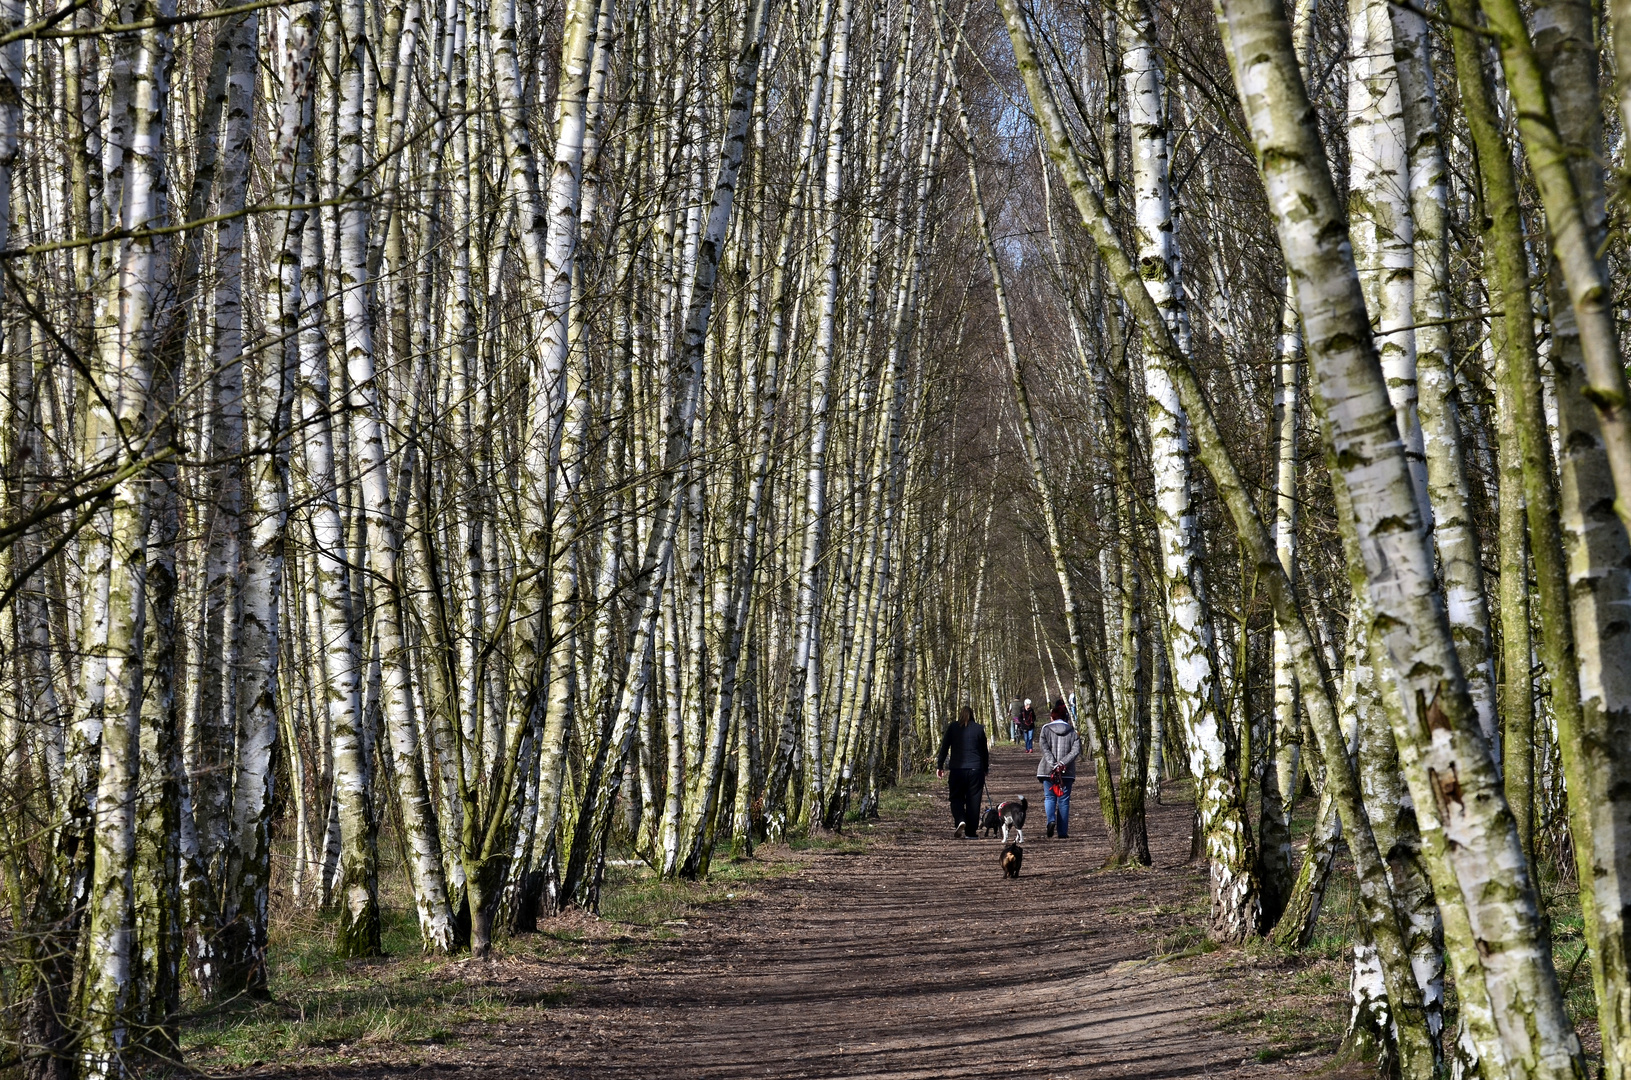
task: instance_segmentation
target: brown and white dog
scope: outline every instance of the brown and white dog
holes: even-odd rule
[[[982,818],[981,827],[984,836],[989,837],[1000,830],[1002,839],[1005,844],[1009,842],[1011,829],[1017,843],[1023,844],[1023,828],[1026,818],[1028,804],[1025,796],[1021,795],[1015,800],[1005,801],[996,806],[987,809]]]
[[[1010,843],[1010,832],[1015,845],[1024,844],[1023,827],[1026,819],[1028,805],[1026,796],[1022,795],[1015,800],[1004,801],[996,808],[1001,825],[1002,839],[1005,844]]]

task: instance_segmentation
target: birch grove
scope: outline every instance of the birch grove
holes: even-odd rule
[[[1352,935],[1348,1049],[1394,1076],[1631,1077],[1631,633],[1631,431],[1622,160],[1631,96],[1612,58],[1631,11],[1564,0],[1107,2],[1032,0],[281,0],[215,7],[191,0],[0,1],[0,324],[7,420],[0,438],[0,833],[4,846],[0,1068],[32,1078],[119,1077],[184,1063],[183,1017],[243,997],[275,997],[290,911],[312,910],[337,957],[376,957],[397,904],[429,957],[490,956],[571,908],[596,914],[619,869],[697,880],[761,847],[846,831],[879,814],[885,789],[930,769],[944,727],[964,704],[1003,742],[1018,700],[1063,705],[1084,738],[1079,805],[1119,868],[1150,863],[1147,805],[1191,802],[1213,940],[1305,950],[1319,933]],[[1354,919],[1321,917],[1332,885],[1352,886]]]

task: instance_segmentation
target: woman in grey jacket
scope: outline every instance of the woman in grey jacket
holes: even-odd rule
[[[1041,754],[1036,775],[1043,785],[1047,836],[1063,839],[1068,837],[1068,827],[1070,792],[1075,778],[1075,763],[1083,751],[1080,736],[1071,724],[1069,711],[1062,699],[1056,699],[1051,711],[1049,722],[1040,729],[1038,740]]]

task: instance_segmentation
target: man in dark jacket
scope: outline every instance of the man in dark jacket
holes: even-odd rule
[[[949,768],[951,775],[948,783],[952,816],[956,824],[954,835],[960,837],[974,837],[979,819],[979,798],[989,764],[989,754],[986,734],[982,726],[975,722],[972,709],[965,705],[960,711],[957,720],[949,724],[942,738],[937,755],[937,776],[945,777]]]

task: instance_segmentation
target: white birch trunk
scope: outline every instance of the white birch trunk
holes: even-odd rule
[[[1414,228],[1410,205],[1411,190],[1404,118],[1387,4],[1381,0],[1349,0],[1350,43],[1349,118],[1350,184],[1349,211],[1353,249],[1399,434],[1403,441],[1422,520],[1430,530],[1432,523],[1421,429],[1417,411],[1416,341],[1413,329],[1414,279]]]
[[[705,350],[722,251],[730,231],[737,180],[745,152],[764,35],[773,0],[757,0],[745,24],[710,206],[698,246],[694,276],[679,353],[677,398],[668,420],[660,480],[654,493],[657,517],[647,537],[632,605],[635,615],[626,668],[619,692],[605,704],[616,710],[605,720],[608,737],[603,743],[604,766],[598,787],[583,804],[562,889],[565,899],[595,907],[613,808],[622,782],[631,726],[638,721],[647,687],[646,651],[653,636],[667,573],[672,561],[679,518],[676,490],[679,470],[691,458],[693,430],[703,391]]]
[[[1412,315],[1417,355],[1418,403],[1424,448],[1428,495],[1433,514],[1433,533],[1443,570],[1446,609],[1479,725],[1498,763],[1502,758],[1495,694],[1490,624],[1479,539],[1471,508],[1452,358],[1446,164],[1426,21],[1419,13],[1389,6],[1409,156],[1409,192],[1414,231],[1414,305]]]
[[[1352,528],[1362,555],[1366,580],[1354,584],[1367,590],[1377,610],[1377,632],[1391,666],[1401,713],[1392,717],[1400,758],[1425,834],[1433,825],[1423,807],[1435,808],[1446,844],[1423,835],[1435,886],[1443,895],[1461,895],[1475,943],[1447,926],[1451,946],[1483,971],[1502,1045],[1480,1046],[1485,1061],[1508,1060],[1537,1076],[1573,1076],[1579,1067],[1580,1044],[1562,1007],[1557,978],[1541,939],[1538,905],[1513,822],[1500,790],[1489,748],[1477,726],[1439,593],[1420,510],[1379,363],[1370,341],[1363,299],[1335,196],[1283,14],[1253,0],[1224,0],[1219,14],[1288,266],[1296,278],[1308,352],[1325,416],[1325,436],[1353,504]]]
[[[85,983],[79,1056],[86,1077],[124,1076],[125,1058],[139,1034],[130,1029],[133,990],[136,814],[142,706],[149,481],[133,474],[114,487],[109,535],[105,651],[99,769],[94,800],[93,862],[86,905]],[[103,421],[120,432],[120,457],[148,454],[155,312],[167,271],[167,243],[150,235],[124,243],[108,298],[117,331],[99,341],[99,397],[108,411]],[[132,122],[127,145],[121,146],[118,222],[127,229],[147,229],[163,224],[169,215],[164,149],[171,45],[167,29],[146,29],[129,48],[133,51],[129,87]],[[156,17],[170,14],[160,6]]]
[[[1081,220],[1122,297],[1166,359],[1197,438],[1198,454],[1215,482],[1253,567],[1264,581],[1278,622],[1288,629],[1297,658],[1299,679],[1353,856],[1365,922],[1381,953],[1392,999],[1405,1007],[1420,995],[1411,976],[1400,926],[1387,893],[1385,868],[1360,802],[1319,654],[1265,529],[1239,472],[1225,448],[1211,406],[1122,244],[1103,203],[1090,183],[1038,60],[1023,12],[1013,0],[1002,0],[1002,8],[1022,78],[1046,133],[1050,157],[1063,174]],[[1279,8],[1255,18],[1268,20],[1272,32],[1285,31],[1284,14]],[[1289,31],[1284,42],[1271,38],[1275,49],[1266,54],[1279,64],[1289,55]]]
[[[1211,623],[1198,575],[1199,540],[1192,499],[1188,421],[1161,350],[1148,336],[1153,328],[1145,327],[1144,377],[1157,524],[1166,588],[1166,636],[1171,656],[1172,689],[1187,742],[1210,864],[1213,935],[1226,940],[1243,940],[1257,931],[1261,912],[1239,777],[1235,775],[1224,723],[1218,715]],[[1131,132],[1136,245],[1139,271],[1151,298],[1181,350],[1188,338],[1188,322],[1176,269],[1177,255],[1171,207],[1163,76],[1156,49],[1153,11],[1144,0],[1129,0],[1121,17],[1126,89]]]
[[[339,188],[354,198],[340,207],[338,266],[344,316],[345,354],[349,377],[352,453],[365,516],[375,641],[379,653],[382,703],[422,942],[426,951],[447,953],[452,947],[452,924],[447,899],[438,824],[427,790],[409,687],[408,655],[400,624],[400,548],[387,479],[387,461],[380,386],[375,362],[368,265],[368,207],[360,198],[365,194],[363,117],[365,112],[363,11],[361,3],[350,0],[340,10],[346,37],[354,46],[342,57],[340,69]]]
[[[819,822],[823,800],[825,718],[821,714],[823,663],[821,632],[822,565],[827,525],[827,447],[830,430],[830,393],[835,353],[840,251],[838,202],[841,197],[851,14],[851,0],[838,0],[829,66],[825,177],[821,189],[821,287],[809,403],[811,434],[806,460],[803,551],[798,584],[798,641],[795,668],[803,668],[798,690],[803,702],[800,708],[804,729],[804,803],[799,814],[813,825]]]
[[[305,224],[302,264],[302,306],[309,313],[302,318],[299,337],[300,399],[303,456],[310,506],[314,577],[308,588],[314,602],[323,660],[323,685],[320,700],[332,746],[334,795],[340,832],[339,887],[342,910],[336,946],[341,956],[372,956],[380,951],[376,864],[376,830],[368,775],[369,764],[362,754],[361,652],[355,631],[342,522],[337,501],[330,410],[328,345],[322,323],[324,301],[322,231],[318,218],[311,214]]]

